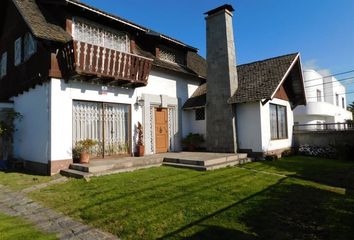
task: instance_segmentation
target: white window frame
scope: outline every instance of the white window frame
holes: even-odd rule
[[[26,61],[37,52],[37,43],[32,34],[31,33],[27,33],[24,38],[24,60]]]
[[[270,132],[271,140],[277,140],[288,139],[288,124],[287,119],[288,121],[287,111],[287,107],[282,105],[272,103],[271,102],[269,106],[270,122]],[[274,124],[275,122],[276,132],[276,136],[273,135],[273,120],[271,116],[271,107],[275,107],[275,111],[276,117]],[[283,130],[282,127],[280,123],[280,117],[281,119],[280,111],[283,110],[284,110],[284,123],[285,125]],[[284,133],[283,131],[284,129]]]
[[[7,74],[7,52],[5,52],[1,55],[0,64],[0,79],[6,76]]]
[[[22,62],[22,37],[20,37],[16,39],[14,45],[14,65],[17,66],[21,64]]]

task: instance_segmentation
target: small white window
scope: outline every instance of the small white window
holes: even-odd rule
[[[25,61],[29,59],[35,52],[36,54],[37,48],[37,43],[35,39],[33,38],[32,34],[28,33],[25,35],[24,42],[24,59]]]
[[[7,52],[6,52],[1,55],[0,64],[0,78],[4,78],[2,77],[6,76],[7,72]]]
[[[14,59],[14,65],[17,66],[21,63],[22,59],[22,39],[21,37],[15,40],[14,51],[15,54]]]

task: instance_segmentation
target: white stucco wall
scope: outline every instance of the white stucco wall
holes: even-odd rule
[[[204,139],[206,139],[206,120],[196,120],[195,117],[195,110],[193,109],[188,109],[190,110],[185,110],[183,113],[185,116],[186,121],[184,131],[184,136],[185,136],[190,133],[196,133],[200,134],[204,136]]]
[[[304,80],[304,84],[307,101],[308,102],[317,102],[317,91],[318,89],[321,93],[321,101],[324,102],[325,100],[325,91],[323,83],[323,77],[317,72],[313,70],[304,70],[303,73]]]
[[[237,140],[239,149],[252,149],[253,152],[262,152],[262,135],[263,133],[261,127],[261,109],[260,111],[261,106],[260,102],[255,102],[253,103],[244,103],[236,105],[237,131]]]
[[[178,98],[179,108],[180,128],[179,130],[183,137],[189,133],[189,119],[185,111],[180,110],[186,101],[195,91],[199,85],[198,81],[194,80],[189,80],[185,78],[175,75],[169,74],[164,72],[153,70],[150,75],[147,86],[145,87],[137,88],[135,95],[138,96],[142,96],[143,94],[160,95],[166,95],[174,98]]]
[[[16,125],[17,130],[14,135],[14,156],[26,160],[47,164],[48,162],[50,150],[49,134],[49,107],[50,85],[47,83],[32,89],[31,89],[18,96],[13,98],[15,111],[23,115],[22,121],[17,122]]]
[[[174,104],[176,105],[179,119],[186,118],[181,110],[182,105],[192,94],[198,86],[198,81],[185,79],[174,74],[169,74],[153,70],[150,75],[147,86],[134,89],[128,89],[116,87],[108,87],[108,91],[106,95],[100,95],[101,85],[95,85],[86,83],[74,82],[65,83],[64,80],[56,79],[52,79],[51,84],[51,144],[51,161],[68,159],[72,159],[72,106],[73,100],[81,100],[103,102],[129,104],[132,111],[131,118],[132,133],[131,131],[132,139],[131,146],[133,146],[132,151],[134,151],[136,141],[135,127],[139,121],[144,124],[145,131],[149,131],[150,126],[143,123],[148,119],[145,119],[144,109],[149,109],[150,107],[145,108],[145,106],[141,107],[136,105],[137,97],[142,98],[144,95],[149,96],[156,96],[153,98],[161,101],[160,95],[166,96],[166,99],[175,99]],[[150,143],[149,135],[145,134],[146,154],[152,154]],[[178,121],[180,126],[176,129],[184,135],[183,129],[188,127],[187,121]],[[176,145],[179,145],[179,140],[176,140]]]
[[[261,108],[261,115],[262,137],[262,146],[263,152],[265,152],[280,149],[288,148],[292,146],[293,128],[293,112],[290,105],[288,101],[286,101],[279,99],[274,98],[274,99],[268,102],[263,106]],[[270,121],[270,111],[269,104],[272,104],[270,103],[286,106],[287,110],[287,123],[288,137],[287,139],[275,140],[271,140]]]

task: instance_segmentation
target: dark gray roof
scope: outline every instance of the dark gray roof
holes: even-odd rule
[[[281,81],[285,76],[287,72],[292,64],[296,59],[298,57],[298,53],[294,53],[269,59],[242,65],[237,67],[239,85],[237,90],[234,95],[230,98],[229,103],[238,103],[255,101],[259,101],[263,99],[270,99],[273,94]]]
[[[299,54],[296,53],[286,55],[264,60],[237,66],[238,80],[238,88],[235,94],[229,99],[229,103],[237,103],[259,101],[263,99],[270,99],[283,79],[286,75],[293,63],[299,59]],[[186,102],[182,108],[193,108],[205,106],[206,102],[207,83],[202,84]]]
[[[188,51],[187,56],[187,65],[183,65],[162,60],[156,57],[155,55],[148,51],[144,50],[138,45],[136,45],[135,51],[134,53],[145,57],[153,59],[153,66],[160,68],[182,73],[185,74],[193,75],[195,77],[205,78],[206,76],[206,62],[201,56],[194,52],[190,51]]]
[[[12,0],[20,13],[35,37],[47,40],[64,43],[69,42],[72,38],[69,33],[67,33],[64,29],[59,26],[50,23],[46,20],[38,6],[35,0]]]

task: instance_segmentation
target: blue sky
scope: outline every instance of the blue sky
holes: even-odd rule
[[[293,52],[301,52],[302,62],[305,67],[309,67],[329,73],[336,73],[354,70],[354,0],[231,0],[227,1],[213,0],[124,0],[80,0],[99,8],[180,40],[199,49],[201,55],[205,57],[205,22],[203,13],[209,10],[226,3],[232,4],[235,8],[234,17],[234,30],[238,64],[250,62]],[[347,88],[347,92],[354,92],[354,81],[343,81]],[[347,94],[348,102],[354,101],[354,94]],[[353,73],[336,77],[339,79],[354,76]]]

